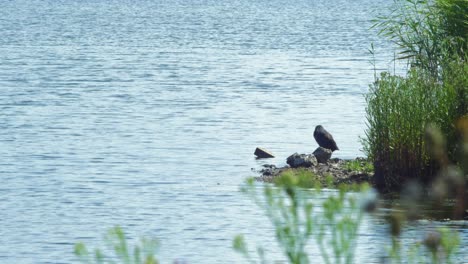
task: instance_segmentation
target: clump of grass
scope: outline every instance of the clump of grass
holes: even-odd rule
[[[366,160],[350,160],[345,162],[344,167],[346,169],[349,171],[353,171],[367,173],[372,173],[374,170],[373,164],[370,162]]]
[[[299,168],[297,169],[289,169],[283,172],[277,177],[275,178],[274,183],[278,186],[286,186],[290,185],[297,186],[310,189],[311,188],[318,189],[322,187],[334,187],[334,179],[332,175],[328,174],[323,177],[319,176],[313,172],[305,168]]]

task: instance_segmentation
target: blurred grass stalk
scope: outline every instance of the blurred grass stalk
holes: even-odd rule
[[[324,199],[311,199],[321,194],[319,183],[315,181],[316,177],[309,171],[303,170],[299,174],[289,173],[284,174],[275,181],[275,186],[269,185],[256,186],[252,179],[241,189],[258,205],[265,210],[267,216],[273,225],[277,241],[289,263],[300,264],[317,262],[309,259],[306,246],[310,246],[312,241],[317,246],[322,258],[321,263],[354,263],[354,254],[358,231],[363,219],[363,208],[375,208],[371,206],[363,206],[358,200],[356,193],[347,193],[348,188],[340,188],[338,194],[329,196]],[[256,263],[255,258],[249,250],[243,236],[239,235],[234,239],[233,244],[234,249],[243,255],[251,263]],[[263,247],[258,247],[256,251],[260,263],[267,263]],[[369,190],[369,185],[360,185],[359,190]],[[320,204],[313,204],[312,201],[320,201]],[[313,180],[305,180],[307,178]]]
[[[281,175],[274,185],[255,185],[252,179],[241,190],[248,196],[261,208],[265,211],[266,215],[273,225],[273,231],[284,256],[288,263],[297,264],[320,263],[355,263],[354,259],[359,229],[363,221],[365,213],[370,213],[375,211],[377,207],[377,194],[370,189],[368,185],[361,185],[357,192],[351,192],[346,188],[340,188],[337,193],[328,194],[321,191],[321,187],[315,183],[315,187],[311,187],[310,181],[304,179],[308,177],[312,179],[317,177],[310,172],[304,170],[298,174],[288,173]],[[422,233],[422,237],[413,242],[402,243],[401,237],[405,229],[405,223],[412,218],[412,212],[395,207],[387,217],[389,232],[381,235],[391,238],[392,243],[388,249],[388,255],[381,255],[383,263],[452,263],[460,246],[460,237],[456,231],[445,228],[431,229]],[[267,260],[266,251],[263,247],[258,247],[254,250],[250,250],[243,235],[237,235],[232,242],[235,250],[244,256],[249,263],[272,263]],[[311,251],[320,253],[321,259],[309,259]],[[406,203],[402,199],[401,204]]]
[[[113,263],[132,264],[157,264],[159,263],[155,256],[158,246],[158,241],[151,239],[141,239],[140,243],[131,248],[128,246],[127,239],[124,232],[120,227],[116,226],[108,231],[105,237],[108,249],[106,252],[96,248],[92,253],[88,250],[84,243],[77,243],[75,246],[74,252],[81,263],[88,264],[109,264]],[[104,254],[109,251],[112,254]]]

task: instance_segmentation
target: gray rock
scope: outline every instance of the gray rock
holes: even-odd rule
[[[274,158],[274,155],[272,154],[268,151],[264,149],[260,148],[257,147],[255,150],[254,155],[256,155],[258,159],[263,158]]]
[[[293,154],[287,158],[287,164],[291,166],[290,167],[294,168],[301,167],[310,167],[315,166],[318,164],[315,156],[311,154],[301,154],[295,153]]]
[[[319,163],[326,163],[330,158],[332,154],[332,150],[321,147],[318,147],[313,153],[313,154],[316,158]]]

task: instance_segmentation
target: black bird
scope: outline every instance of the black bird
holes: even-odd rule
[[[314,132],[314,137],[317,142],[319,145],[321,147],[332,150],[332,151],[339,150],[339,149],[331,134],[327,131],[320,125],[317,125]]]

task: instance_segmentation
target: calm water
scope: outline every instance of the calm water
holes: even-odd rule
[[[279,157],[268,162],[284,165],[285,157],[294,152],[312,152],[316,146],[312,136],[315,125],[322,124],[333,134],[341,150],[335,155],[344,159],[362,155],[359,136],[364,136],[364,94],[373,77],[368,50],[372,41],[376,45],[378,69],[392,69],[393,52],[389,44],[380,41],[370,27],[374,10],[388,6],[387,0],[332,1],[320,0],[299,1],[261,0],[110,1],[66,1],[4,0],[0,9],[0,209],[0,263],[70,263],[76,261],[72,253],[73,244],[80,240],[93,247],[103,245],[102,235],[113,225],[122,225],[132,240],[141,236],[161,238],[160,257],[165,264],[178,257],[192,263],[244,263],[243,259],[231,250],[231,240],[237,233],[244,233],[252,246],[256,243],[266,246],[271,260],[281,260],[269,222],[260,210],[238,191],[240,184],[265,162],[254,160],[253,151],[258,145],[271,150]],[[383,250],[385,227],[380,219],[369,218],[361,231],[358,259],[376,263]],[[467,245],[468,233],[461,227],[463,245]],[[425,223],[427,228],[441,223]],[[407,239],[417,239],[412,231]]]

